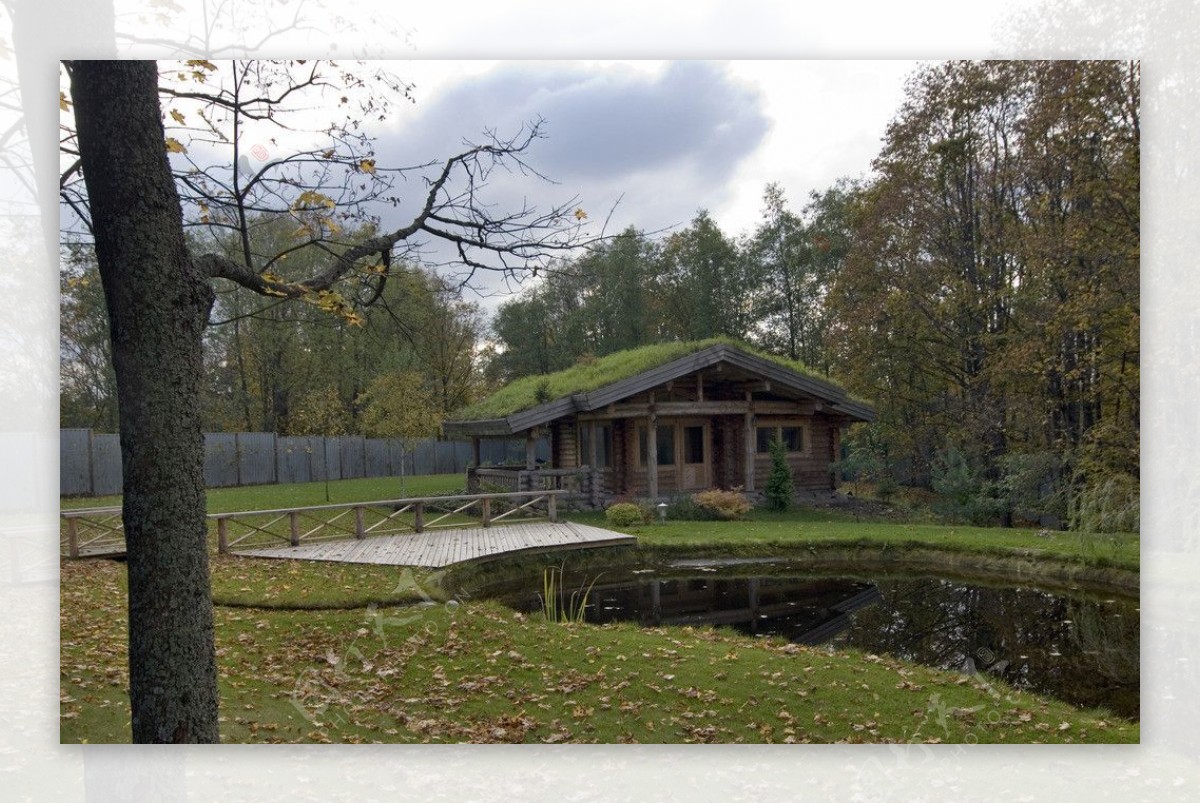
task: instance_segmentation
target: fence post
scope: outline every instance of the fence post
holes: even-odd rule
[[[424,502],[418,502],[414,504],[414,529],[416,533],[422,533],[424,530]]]
[[[482,522],[483,527],[490,527],[491,521],[491,497],[486,497],[481,500]]]
[[[361,539],[365,538],[364,521],[364,510],[362,506],[355,506],[355,532],[356,538]]]
[[[299,511],[289,511],[290,531],[290,542],[293,547],[299,546],[300,542],[299,525]]]
[[[93,432],[91,428],[87,429],[87,453],[88,479],[88,493],[94,497],[96,492],[94,457]]]
[[[76,517],[67,517],[68,553],[70,558],[75,559],[79,558],[77,524]]]
[[[549,494],[547,501],[548,511],[548,518],[551,523],[557,522],[557,496],[552,490]]]
[[[219,517],[217,521],[218,533],[218,554],[227,554],[229,551],[227,525],[227,519],[224,517]]]

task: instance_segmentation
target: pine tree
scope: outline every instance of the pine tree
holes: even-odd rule
[[[773,439],[770,446],[770,454],[772,466],[770,475],[765,488],[765,494],[767,507],[773,510],[786,511],[792,506],[794,488],[792,470],[787,461],[785,448],[781,440]]]

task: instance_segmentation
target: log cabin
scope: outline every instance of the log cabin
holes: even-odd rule
[[[558,373],[519,379],[481,402],[460,411],[442,425],[447,438],[473,441],[475,462],[468,472],[468,489],[479,490],[483,485],[523,491],[544,488],[572,489],[584,506],[601,507],[614,498],[635,498],[656,501],[709,488],[737,488],[754,497],[765,487],[771,467],[769,448],[773,439],[783,442],[797,490],[828,490],[837,487],[832,464],[839,458],[841,433],[852,423],[873,421],[875,413],[867,403],[851,398],[843,388],[795,363],[729,340],[653,345],[586,361]],[[482,467],[479,460],[481,438],[526,438],[526,463],[516,467]],[[535,443],[544,436],[550,443],[550,462],[535,459]]]

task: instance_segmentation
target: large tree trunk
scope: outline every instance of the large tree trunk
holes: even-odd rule
[[[130,692],[133,742],[218,742],[216,670],[206,534],[199,396],[203,373],[202,334],[214,296],[210,282],[193,267],[185,247],[180,206],[167,162],[154,62],[83,61],[71,64],[71,80],[81,159],[87,188],[99,266],[108,307],[117,384],[124,488],[123,513],[128,551]]]

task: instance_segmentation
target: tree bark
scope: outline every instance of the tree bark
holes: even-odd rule
[[[210,281],[190,261],[185,246],[180,205],[166,155],[154,62],[82,61],[69,65],[79,145],[92,218],[98,261],[108,307],[117,385],[124,489],[123,513],[128,555],[130,694],[134,743],[218,742],[217,685],[206,534],[202,436],[198,401],[203,374],[202,335],[214,297]]]

